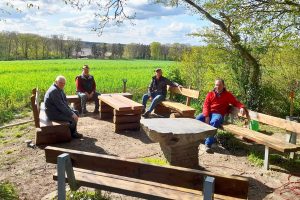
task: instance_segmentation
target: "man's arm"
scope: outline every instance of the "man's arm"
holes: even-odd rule
[[[210,114],[211,106],[210,93],[208,93],[205,99],[203,106],[203,108],[202,112],[205,118],[205,123],[210,124],[210,116],[209,118]]]
[[[243,104],[237,100],[237,98],[229,92],[229,103],[235,107],[236,107],[240,109],[240,113],[243,115],[247,114],[246,113],[245,107],[244,104]]]
[[[79,77],[77,77],[76,80],[76,90],[77,92],[81,92],[84,93],[84,88],[83,90],[82,84]]]
[[[66,103],[64,102],[60,93],[58,90],[56,90],[52,92],[49,97],[50,97],[52,101],[58,110],[63,113],[67,116],[72,117],[74,113]]]
[[[93,76],[92,90],[93,94],[96,90],[96,84]]]
[[[165,78],[166,84],[172,87],[177,87],[181,86],[182,87],[181,85],[175,82],[171,81],[167,78]]]

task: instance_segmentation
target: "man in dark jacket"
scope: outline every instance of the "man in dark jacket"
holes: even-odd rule
[[[84,65],[82,69],[82,74],[77,76],[76,79],[76,90],[79,97],[81,101],[82,113],[82,114],[86,114],[87,113],[86,106],[86,102],[91,99],[95,102],[95,108],[94,113],[99,113],[99,101],[98,99],[99,93],[96,92],[96,84],[93,76],[89,74],[89,69],[88,65]]]
[[[196,117],[196,119],[206,123],[217,128],[219,128],[223,122],[224,117],[229,111],[230,105],[234,106],[239,108],[242,115],[246,114],[245,107],[245,106],[236,99],[230,92],[226,90],[224,80],[222,79],[216,79],[215,82],[215,86],[214,90],[208,93],[205,99],[203,107],[202,114]],[[211,146],[215,141],[215,137],[210,137],[205,139],[205,142],[206,152],[211,153],[212,153]]]
[[[69,126],[71,131],[71,134],[73,138],[80,138],[83,136],[77,132],[77,128],[78,116],[79,115],[78,111],[71,109],[68,105],[65,93],[63,91],[66,81],[65,77],[59,75],[56,79],[54,84],[50,87],[46,93],[44,98],[45,108],[45,112],[48,118],[52,121],[65,121],[69,122]]]
[[[155,71],[155,76],[153,76],[150,84],[148,88],[148,93],[144,94],[142,99],[142,103],[144,106],[145,111],[146,109],[146,104],[149,99],[153,99],[149,108],[143,115],[146,118],[148,118],[150,114],[154,109],[161,101],[165,100],[167,93],[167,85],[174,87],[182,87],[177,83],[173,82],[166,78],[162,76],[162,70],[159,68],[158,67]]]

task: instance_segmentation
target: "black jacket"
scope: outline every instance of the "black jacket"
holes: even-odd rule
[[[155,75],[154,77],[153,75],[152,80],[148,88],[148,93],[150,94],[155,92],[156,93],[160,95],[162,95],[166,96],[167,92],[167,85],[174,87],[180,86],[179,85],[179,84],[175,82],[170,81],[170,80],[165,77],[159,77],[161,78],[157,80]]]

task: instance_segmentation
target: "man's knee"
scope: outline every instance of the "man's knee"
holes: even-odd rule
[[[202,113],[196,117],[196,121],[197,120],[204,122],[205,122],[205,117]]]
[[[223,119],[222,115],[218,114],[214,114],[211,119],[210,124],[210,125],[215,127],[218,128],[220,127],[223,121]]]

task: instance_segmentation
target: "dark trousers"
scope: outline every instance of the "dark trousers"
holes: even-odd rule
[[[86,111],[86,103],[88,100],[88,98],[86,94],[81,92],[77,92],[78,95],[81,101],[81,105],[82,111]],[[95,103],[95,110],[99,110],[99,101],[98,96],[101,94],[97,92],[95,92],[92,98]]]
[[[58,114],[48,113],[46,111],[46,113],[48,117],[51,121],[64,121],[69,122],[69,127],[72,135],[77,132],[77,122],[73,119],[75,118],[69,117],[67,116],[62,114]],[[79,116],[79,112],[77,110],[73,110],[72,108],[72,111],[78,116]]]

